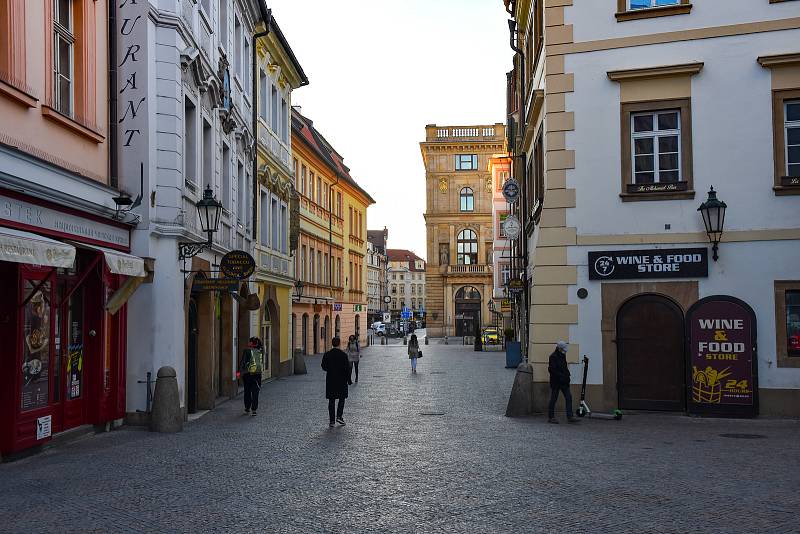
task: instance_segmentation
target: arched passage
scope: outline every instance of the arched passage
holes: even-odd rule
[[[319,354],[320,327],[320,318],[319,314],[315,314],[313,320],[313,354]]]
[[[456,336],[468,336],[475,335],[476,329],[480,324],[481,296],[480,292],[473,286],[465,286],[456,291],[454,302],[454,312],[456,331]]]
[[[334,336],[336,337],[340,337],[341,326],[341,322],[340,315],[336,315],[335,318],[335,329]]]
[[[331,339],[330,332],[330,316],[325,315],[324,326],[322,335],[323,339],[323,350],[327,352],[329,349],[330,337]]]

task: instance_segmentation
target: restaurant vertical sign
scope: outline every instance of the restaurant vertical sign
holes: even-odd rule
[[[690,388],[688,403],[690,413],[711,415],[756,416],[758,411],[757,356],[757,330],[755,314],[750,306],[735,297],[725,296],[711,296],[700,300],[688,310],[686,323],[688,348],[688,381]]]
[[[147,72],[148,66],[148,44],[147,34],[149,2],[138,0],[117,0],[116,23],[116,53],[117,83],[116,93],[117,105],[117,152],[118,162],[117,169],[120,189],[130,192],[139,191],[140,177],[147,171],[145,163],[149,149],[147,96],[148,86]]]

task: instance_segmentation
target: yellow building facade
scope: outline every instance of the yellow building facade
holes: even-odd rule
[[[493,183],[489,168],[490,158],[505,150],[505,128],[503,124],[469,126],[426,126],[426,139],[420,145],[426,176],[426,209],[427,257],[425,298],[427,331],[431,337],[456,336],[473,336],[477,329],[492,323],[488,302],[493,296],[493,247],[494,237],[492,217]]]
[[[313,126],[313,122],[296,110],[292,110],[292,130],[293,166],[295,177],[295,188],[299,196],[299,233],[298,248],[294,259],[296,275],[301,291],[296,292],[292,308],[291,321],[294,337],[293,348],[305,354],[319,354],[329,349],[331,338],[335,335],[345,339],[355,334],[363,343],[366,335],[367,318],[367,252],[366,239],[367,207],[375,202],[352,178],[341,157]]]
[[[297,248],[299,221],[299,197],[294,187],[293,169],[291,165],[291,91],[309,83],[275,19],[271,16],[267,35],[256,41],[257,58],[254,84],[257,88],[257,181],[253,192],[257,223],[256,228],[255,258],[257,267],[254,277],[259,304],[258,313],[251,314],[252,325],[239,325],[239,340],[244,338],[242,331],[257,332],[263,343],[269,364],[266,376],[285,376],[293,373],[292,331],[289,319],[295,274],[293,256]]]

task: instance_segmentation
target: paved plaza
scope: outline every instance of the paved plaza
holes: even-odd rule
[[[244,417],[240,400],[228,402],[171,436],[129,428],[93,436],[0,467],[0,532],[26,532],[708,532],[800,532],[800,422],[792,420],[739,420],[699,419],[669,415],[628,414],[622,422],[586,420],[576,425],[548,425],[544,416],[510,420],[503,416],[515,371],[505,369],[503,353],[477,353],[460,345],[426,345],[418,374],[412,376],[404,346],[392,345],[365,349],[359,383],[351,387],[345,413],[346,426],[329,429],[320,358],[308,358],[308,374],[269,382],[264,388],[258,418]],[[751,440],[721,436],[746,434]]]

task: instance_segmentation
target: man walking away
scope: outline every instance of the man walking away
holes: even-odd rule
[[[570,373],[567,365],[566,356],[569,346],[565,341],[558,341],[555,351],[550,355],[548,368],[550,376],[550,383],[551,393],[548,408],[548,423],[559,424],[554,414],[559,392],[563,394],[565,400],[567,417],[568,422],[573,423],[579,422],[574,416],[572,410],[572,398],[570,390]]]
[[[263,351],[260,349],[261,344],[259,339],[252,336],[249,340],[248,346],[243,352],[240,364],[240,373],[242,377],[244,385],[244,399],[245,413],[250,413],[252,417],[257,415],[258,404],[264,363]]]
[[[345,400],[348,396],[348,386],[350,371],[348,357],[346,353],[339,348],[341,341],[339,337],[332,338],[332,349],[326,352],[322,358],[321,367],[326,373],[326,398],[328,399],[329,419],[329,426],[333,427],[337,421],[341,425],[345,425],[343,414]],[[334,406],[337,398],[338,400],[338,408]]]

